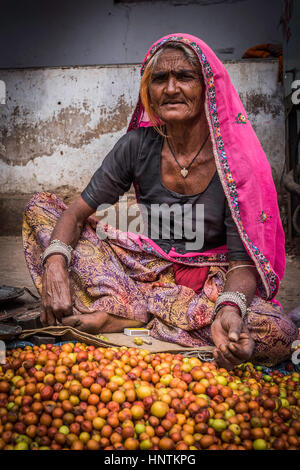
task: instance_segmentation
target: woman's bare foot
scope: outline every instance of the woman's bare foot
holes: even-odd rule
[[[64,317],[62,320],[62,324],[67,326],[71,326],[81,331],[92,334],[107,333],[113,333],[122,332],[124,328],[133,327],[139,327],[143,326],[143,323],[137,321],[115,316],[104,312],[96,312],[94,313],[84,314],[72,316]]]
[[[71,326],[79,330],[92,334],[97,334],[101,332],[104,325],[107,321],[108,314],[101,312],[95,312],[97,313],[84,314],[64,317],[62,320],[62,324],[67,326]]]

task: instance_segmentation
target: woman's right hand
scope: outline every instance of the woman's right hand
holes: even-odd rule
[[[225,367],[226,369],[230,369],[237,365],[250,359],[254,349],[254,342],[236,307],[224,306],[218,313],[211,327],[211,332],[213,341],[216,347],[214,351],[214,357],[219,367]]]
[[[61,322],[62,318],[73,314],[72,301],[71,286],[69,274],[67,270],[66,262],[64,256],[59,254],[50,256],[46,261],[44,265],[44,272],[42,282],[42,308],[41,321],[43,325],[48,326],[56,325],[56,320]]]

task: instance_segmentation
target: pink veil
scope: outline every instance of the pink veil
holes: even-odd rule
[[[277,200],[277,195],[272,176],[270,165],[258,139],[247,117],[245,110],[224,66],[211,49],[201,40],[196,37],[186,34],[177,33],[165,36],[152,45],[146,55],[141,70],[141,76],[149,60],[162,45],[169,41],[182,42],[193,49],[199,59],[206,87],[205,111],[209,126],[217,169],[233,218],[245,248],[255,264],[260,275],[260,281],[258,285],[258,292],[261,297],[271,300],[275,296],[279,288],[279,284],[284,274],[285,264],[285,240]],[[131,120],[128,131],[139,127],[152,125],[139,99]]]

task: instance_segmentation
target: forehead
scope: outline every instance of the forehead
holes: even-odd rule
[[[175,70],[183,68],[197,71],[197,68],[191,64],[189,60],[185,56],[184,52],[178,49],[167,49],[162,52],[158,58],[156,63],[153,69],[153,72],[162,71],[166,71]]]

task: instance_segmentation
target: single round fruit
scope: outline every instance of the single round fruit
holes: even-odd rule
[[[169,411],[169,407],[168,404],[162,401],[155,401],[151,407],[151,414],[159,418],[163,418],[168,412]]]
[[[135,426],[135,432],[138,434],[140,434],[146,431],[144,430],[146,429],[144,424],[140,423],[137,423]]]
[[[253,449],[256,450],[266,450],[268,448],[267,443],[264,439],[257,439],[253,441]]]
[[[140,442],[140,449],[143,450],[149,450],[151,448],[152,444],[150,440],[151,439],[146,439]]]
[[[227,422],[222,419],[213,419],[211,425],[215,431],[220,432],[221,432],[227,428]]]
[[[141,386],[137,388],[136,392],[138,399],[142,400],[147,397],[149,397],[153,394],[152,389],[150,386],[142,385]]]

